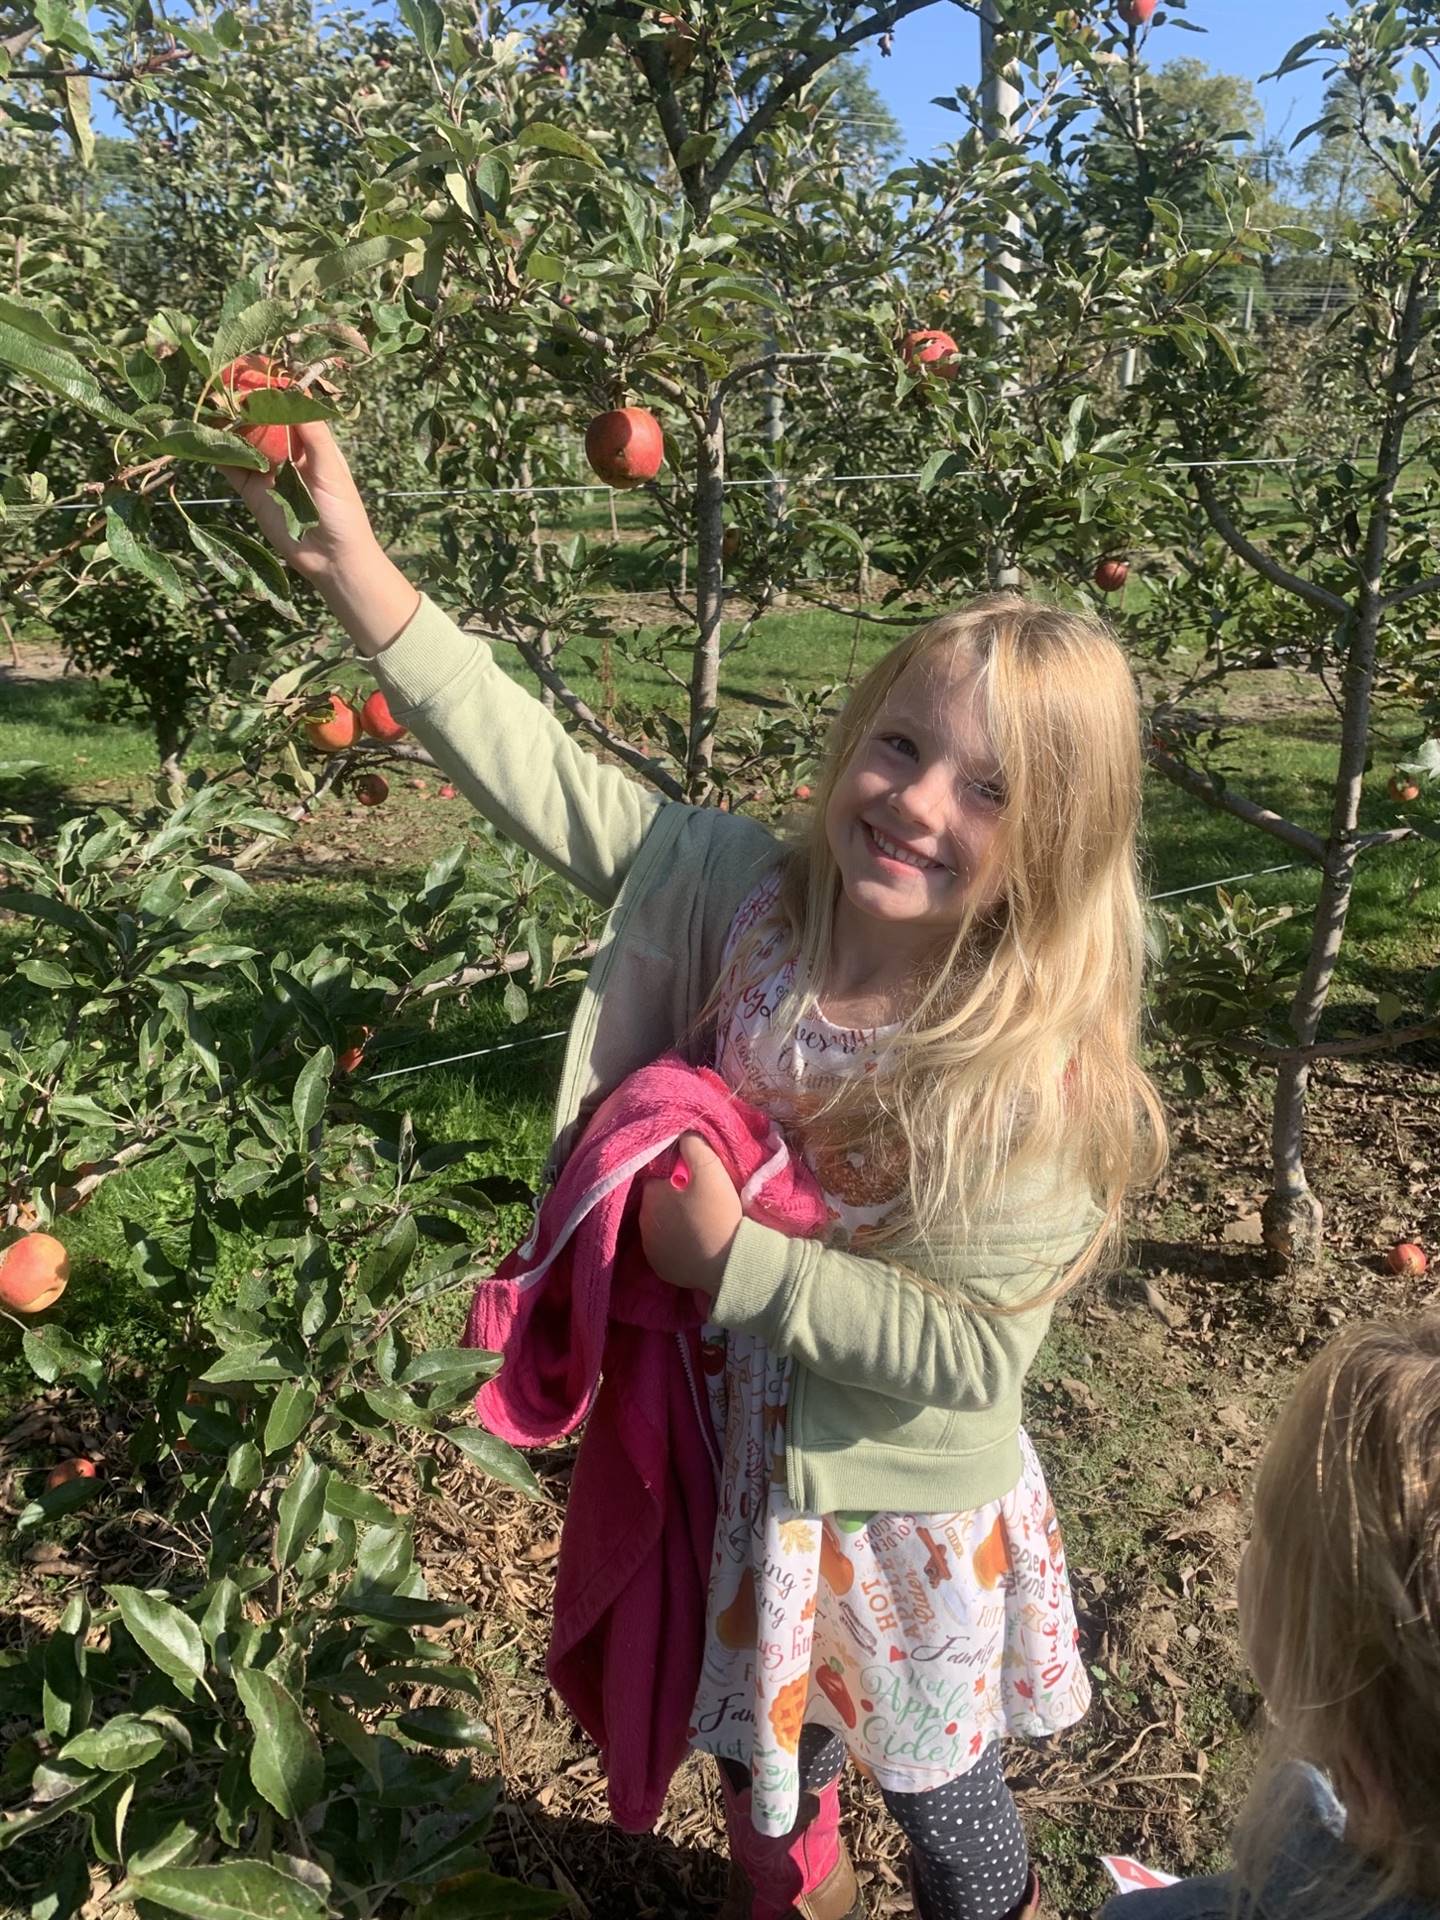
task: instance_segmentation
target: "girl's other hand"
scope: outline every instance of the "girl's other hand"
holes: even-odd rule
[[[644,1182],[639,1219],[642,1242],[649,1264],[660,1278],[677,1287],[715,1294],[719,1289],[729,1251],[743,1214],[739,1196],[721,1161],[699,1135],[683,1134],[677,1148],[687,1176],[682,1186],[656,1176]]]
[[[302,422],[291,427],[294,464],[313,498],[319,521],[298,542],[288,533],[283,512],[274,495],[274,475],[242,468],[225,468],[221,471],[247,505],[269,543],[294,571],[319,589],[370,562],[380,548],[347,462],[327,424],[323,421]]]

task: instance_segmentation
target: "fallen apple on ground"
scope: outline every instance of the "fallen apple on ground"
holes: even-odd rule
[[[1424,1249],[1416,1242],[1401,1242],[1392,1247],[1385,1256],[1387,1265],[1391,1271],[1406,1277],[1419,1277],[1424,1275],[1428,1268],[1428,1257]]]
[[[78,1479],[94,1479],[98,1477],[98,1469],[94,1462],[84,1457],[77,1457],[59,1462],[47,1474],[44,1488],[48,1491]]]
[[[382,775],[371,772],[363,775],[355,781],[353,790],[356,798],[361,805],[369,807],[381,805],[387,800],[389,792],[388,783]]]

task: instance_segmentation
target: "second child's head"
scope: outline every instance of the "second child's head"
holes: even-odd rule
[[[782,902],[807,976],[820,984],[902,976],[901,1017],[872,1121],[908,1166],[908,1200],[893,1231],[931,1233],[984,1210],[1006,1173],[1027,1156],[1065,1156],[1085,1172],[1106,1218],[1071,1278],[1095,1259],[1118,1221],[1126,1189],[1163,1161],[1164,1117],[1137,1059],[1145,933],[1138,850],[1142,758],[1137,690],[1123,650],[1101,621],[1011,594],[994,594],[927,624],[890,651],[860,681],[834,727],[809,826],[789,866]],[[831,1121],[860,1140],[861,1125],[838,1094]]]
[[[1362,1324],[1341,1334],[1310,1364],[1276,1425],[1257,1477],[1252,1535],[1240,1578],[1240,1621],[1248,1657],[1272,1722],[1271,1758],[1307,1761],[1329,1774],[1347,1810],[1347,1837],[1385,1869],[1391,1892],[1409,1891],[1440,1906],[1440,1315],[1408,1322]],[[1242,1829],[1241,1860],[1257,1880],[1280,1837],[1281,1810],[1268,1808],[1263,1786]],[[1357,1911],[1341,1887],[1328,1894],[1326,1910]]]

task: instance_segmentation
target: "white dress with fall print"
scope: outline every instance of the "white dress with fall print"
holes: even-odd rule
[[[1041,1468],[1023,1431],[1021,1478],[1008,1494],[972,1511],[924,1514],[801,1513],[787,1499],[783,1452],[790,1365],[755,1337],[710,1327],[703,1348],[712,1416],[722,1443],[723,1473],[707,1610],[707,1641],[691,1736],[693,1746],[750,1767],[753,1783],[752,1819],[762,1833],[787,1833],[796,1819],[800,1790],[797,1754],[801,1725],[815,1722],[840,1734],[853,1760],[883,1788],[908,1793],[933,1788],[969,1771],[991,1740],[1003,1735],[1045,1736],[1080,1719],[1090,1698],[1058,1527]],[[773,911],[779,875],[772,875],[745,901],[729,933],[724,960],[731,969],[717,1050],[717,1070],[785,1126],[837,1075],[877,1071],[885,1031],[836,1028],[811,1004],[796,1028],[796,1045],[771,1030],[772,1017],[793,986],[794,963],[780,963],[781,934],[763,930]],[[815,1167],[835,1224],[857,1249],[895,1198],[857,1156]],[[751,927],[763,928],[740,981],[734,951]]]

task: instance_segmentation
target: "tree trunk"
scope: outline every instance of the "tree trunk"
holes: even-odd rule
[[[700,436],[696,496],[696,609],[697,633],[690,680],[690,715],[686,773],[688,789],[697,798],[707,784],[713,757],[724,605],[723,571],[725,434],[721,400],[715,398],[706,412],[706,426]]]
[[[539,513],[534,494],[528,490],[533,486],[533,471],[528,457],[521,461],[519,469],[519,483],[526,491],[528,530],[527,539],[531,552],[530,567],[532,579],[539,585],[543,585],[542,539]],[[543,629],[536,640],[537,650],[548,663],[553,657],[553,642],[549,629]],[[542,682],[539,692],[542,705],[553,711],[555,704],[554,690]]]
[[[1385,383],[1387,406],[1377,456],[1376,486],[1361,562],[1361,582],[1351,627],[1344,674],[1341,743],[1321,885],[1306,964],[1288,1015],[1298,1048],[1308,1048],[1316,1037],[1340,953],[1354,884],[1356,827],[1368,755],[1374,675],[1383,611],[1383,577],[1430,278],[1427,265],[1413,272],[1396,328],[1393,355]],[[1308,1067],[1304,1055],[1287,1057],[1280,1064],[1272,1124],[1272,1190],[1261,1213],[1264,1240],[1279,1268],[1317,1271],[1322,1253],[1323,1208],[1309,1187],[1303,1165]]]

